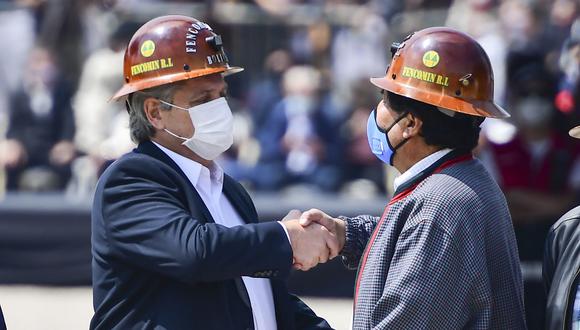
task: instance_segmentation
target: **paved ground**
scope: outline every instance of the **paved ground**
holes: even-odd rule
[[[0,286],[0,302],[6,321],[9,330],[69,330],[87,329],[92,313],[91,291],[89,287],[66,288],[56,287],[22,286]],[[352,299],[326,299],[305,297],[304,300],[320,315],[326,318],[333,327],[340,330],[349,329],[352,311]]]

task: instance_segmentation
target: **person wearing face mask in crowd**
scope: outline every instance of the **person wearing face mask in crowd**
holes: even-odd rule
[[[485,163],[506,196],[514,224],[518,230],[518,240],[522,260],[540,260],[543,254],[542,245],[549,228],[555,220],[577,201],[577,194],[580,190],[580,165],[578,144],[567,136],[559,133],[554,127],[553,119],[556,112],[549,99],[533,95],[520,97],[515,103],[513,116],[516,132],[510,140],[504,143],[491,142],[486,145],[490,154]]]
[[[331,119],[321,108],[321,73],[312,66],[292,66],[284,75],[282,79],[284,98],[274,107],[257,135],[260,142],[261,153],[255,176],[253,180],[259,188],[270,190],[278,189],[286,185],[297,184],[312,184],[325,190],[333,191],[338,185],[340,179],[336,162],[333,156],[337,148],[336,137],[336,130]]]
[[[298,223],[299,212],[291,212],[285,221],[257,223],[257,214],[251,199],[241,185],[225,174],[214,160],[232,145],[232,113],[225,98],[226,86],[223,76],[243,70],[229,65],[220,37],[206,24],[191,17],[171,15],[153,19],[141,27],[129,42],[124,59],[124,84],[113,99],[125,99],[129,113],[130,132],[138,147],[109,166],[98,181],[92,212],[93,296],[95,312],[90,329],[298,329],[325,329],[330,327],[324,320],[316,316],[302,301],[287,292],[284,280],[292,267],[305,270],[336,255],[338,251],[338,243],[335,236],[318,224],[304,228]]]
[[[413,33],[400,44],[393,44],[393,59],[384,78],[372,78],[371,82],[383,91],[383,99],[369,116],[367,130],[370,148],[381,161],[394,167],[402,174],[394,180],[395,193],[380,217],[366,215],[334,218],[317,209],[308,210],[300,219],[305,226],[313,222],[322,224],[338,236],[343,261],[348,268],[358,268],[354,300],[354,329],[525,329],[523,285],[515,237],[506,201],[500,189],[479,161],[471,155],[477,143],[481,124],[486,117],[506,118],[509,114],[493,102],[493,75],[488,57],[476,41],[461,32],[447,28],[430,28]]]
[[[75,133],[74,117],[71,105],[71,100],[73,92],[72,86],[62,77],[54,61],[53,55],[45,48],[35,48],[30,54],[27,67],[21,88],[11,95],[9,105],[9,119],[5,141],[0,141],[0,165],[6,169],[7,177],[7,190],[43,191],[64,189],[71,175],[70,165],[76,154],[76,150],[72,141]]]

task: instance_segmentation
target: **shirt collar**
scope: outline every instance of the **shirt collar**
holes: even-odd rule
[[[406,171],[396,178],[395,178],[393,183],[394,187],[394,191],[397,191],[398,187],[405,183],[418,174],[424,170],[452,151],[452,149],[446,148],[429,155],[416,163],[412,166]]]
[[[197,188],[200,183],[200,177],[204,176],[209,178],[209,182],[222,186],[224,174],[223,170],[216,162],[212,162],[209,169],[204,166],[165,147],[156,142],[151,141],[160,149],[177,164],[177,165],[185,174],[193,186]]]

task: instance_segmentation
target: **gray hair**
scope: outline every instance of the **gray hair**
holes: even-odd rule
[[[171,103],[173,102],[173,96],[175,91],[179,84],[166,84],[141,91],[133,93],[128,97],[127,102],[129,113],[129,125],[131,138],[136,144],[149,140],[155,133],[155,129],[148,119],[144,111],[144,104],[145,100],[152,97]],[[160,102],[159,106],[162,111],[167,111],[171,109],[171,106]]]

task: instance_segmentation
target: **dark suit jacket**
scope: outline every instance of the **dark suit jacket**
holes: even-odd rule
[[[329,328],[328,324],[316,315],[301,301],[287,292],[284,281],[290,271],[292,262],[292,250],[283,228],[276,222],[258,223],[256,211],[250,197],[240,184],[228,176],[224,178],[224,193],[240,215],[249,224],[229,228],[216,224],[200,197],[185,175],[173,161],[151,142],[145,142],[110,166],[101,177],[96,190],[92,214],[93,296],[95,314],[89,326],[93,329],[253,329],[253,319],[248,296],[240,276],[267,277],[271,279],[278,329],[308,329]]]

